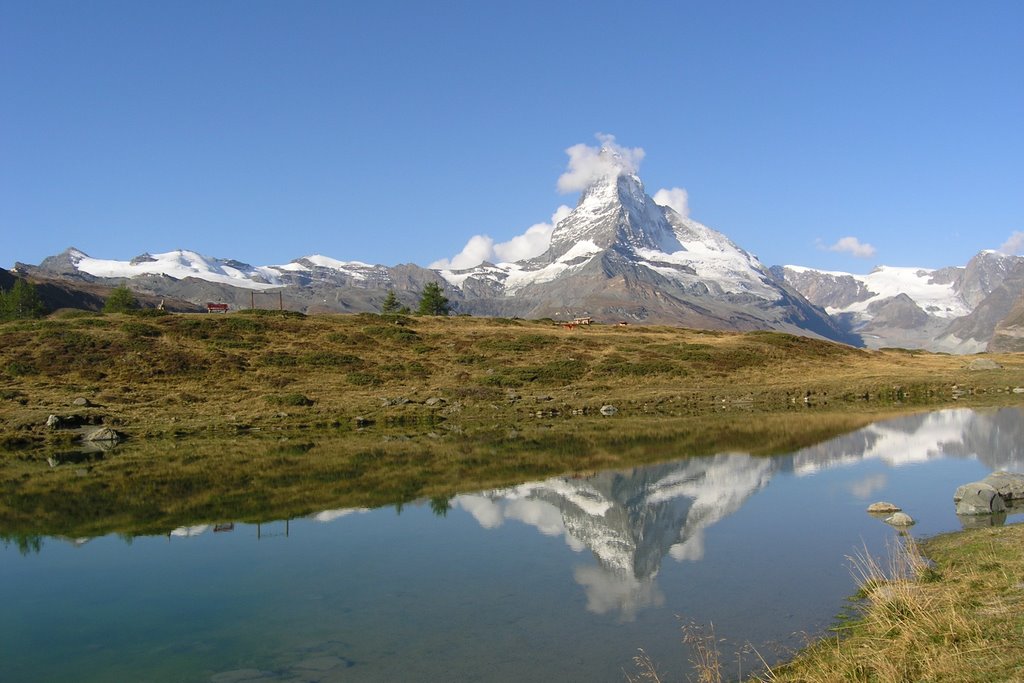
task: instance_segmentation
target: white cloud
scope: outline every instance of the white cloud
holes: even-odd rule
[[[481,234],[471,237],[461,251],[453,257],[440,259],[430,264],[429,268],[457,270],[472,268],[483,262],[506,263],[519,261],[539,256],[547,250],[554,227],[573,210],[562,204],[554,213],[549,222],[532,225],[522,233],[504,242],[496,242],[489,235]],[[566,171],[558,178],[558,189],[564,193],[583,190],[597,180],[613,175],[638,173],[640,164],[645,155],[643,148],[627,148],[617,144],[613,135],[596,134],[600,147],[578,144],[565,150],[569,158]],[[683,215],[688,215],[687,194],[683,188],[661,189],[654,198],[657,203],[671,207]]]
[[[1003,245],[999,249],[1000,252],[1010,255],[1015,255],[1024,250],[1024,232],[1020,231],[1014,231]]]
[[[862,243],[858,238],[851,236],[846,236],[838,240],[834,245],[820,247],[830,251],[847,253],[858,258],[869,258],[874,256],[877,252],[876,248],[872,245],[868,243]]]
[[[642,148],[627,148],[616,144],[614,135],[596,134],[602,146],[594,147],[580,143],[565,150],[569,157],[568,170],[559,177],[557,185],[560,192],[567,193],[583,190],[598,180],[612,175],[631,174],[638,173],[640,163],[646,154]]]
[[[682,188],[675,187],[670,189],[661,188],[653,196],[654,203],[671,208],[684,217],[688,217],[689,213],[688,200],[688,194],[686,190]]]
[[[473,267],[487,260],[493,259],[494,249],[494,242],[492,238],[486,235],[473,235],[468,241],[461,251],[450,259],[441,259],[430,264],[429,268],[459,270]]]
[[[441,259],[430,264],[429,268],[457,270],[475,267],[484,261],[499,263],[519,261],[541,255],[547,250],[554,227],[573,210],[569,207],[561,204],[551,216],[550,222],[534,224],[518,235],[505,242],[495,243],[493,239],[486,235],[476,235],[470,238],[462,250],[450,259]]]

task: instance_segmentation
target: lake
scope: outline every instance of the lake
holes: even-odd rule
[[[167,529],[165,535],[7,542],[0,550],[0,579],[4,607],[0,615],[0,681],[213,681],[219,683],[302,681],[489,680],[622,681],[640,647],[675,681],[690,672],[680,627],[693,623],[713,628],[732,674],[750,670],[758,655],[773,662],[831,625],[855,588],[848,557],[866,551],[884,557],[897,532],[864,511],[873,500],[892,500],[919,521],[912,534],[921,537],[961,528],[951,498],[956,487],[999,469],[1024,472],[1024,410],[1006,408],[988,411],[951,409],[883,421],[799,451],[772,457],[727,452],[675,460],[669,451],[661,464],[576,478],[563,477],[386,508],[325,510],[307,517],[256,524],[233,522]]]

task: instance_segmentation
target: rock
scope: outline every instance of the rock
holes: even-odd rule
[[[975,482],[959,487],[954,494],[954,501],[956,505],[956,514],[961,515],[971,515],[988,514],[1005,511],[1005,502],[994,487],[985,482]]]
[[[982,481],[993,487],[1006,503],[1018,500],[1024,499],[1024,474],[1001,472],[993,472]]]
[[[1017,394],[1024,394],[1024,387],[1016,387],[1012,389],[1012,393]]]
[[[883,520],[887,523],[893,526],[910,526],[916,523],[914,519],[909,515],[903,512],[897,512]]]
[[[109,442],[116,443],[120,441],[121,439],[120,435],[112,429],[106,427],[102,427],[86,434],[83,436],[83,440],[89,442]]]
[[[890,502],[875,502],[868,506],[867,512],[872,513],[891,513],[900,512],[901,508]]]
[[[46,421],[46,426],[52,429],[56,429],[60,427],[62,423],[61,418],[56,415],[50,414]]]
[[[83,397],[79,397],[72,400],[72,405],[82,407],[87,407],[92,405],[89,399]]]
[[[987,358],[978,358],[971,361],[968,366],[968,370],[974,371],[989,370],[995,370],[1002,369],[1002,367],[999,363]]]
[[[432,407],[440,405],[446,402],[445,399],[438,397],[433,397],[426,399],[425,405]]]
[[[609,404],[607,405],[603,405],[600,409],[600,414],[607,416],[611,416],[617,414],[618,410],[615,406]]]

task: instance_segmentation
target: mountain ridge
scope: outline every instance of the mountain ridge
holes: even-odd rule
[[[210,257],[185,249],[139,255],[127,262],[94,258],[74,246],[35,265],[15,264],[18,273],[111,286],[129,281],[134,289],[149,296],[170,296],[200,304],[212,300],[239,307],[264,306],[269,297],[289,308],[315,313],[377,311],[390,289],[411,308],[428,282],[443,287],[456,312],[483,316],[568,319],[583,316],[602,322],[652,323],[737,331],[776,330],[872,347],[897,346],[964,353],[982,351],[1024,290],[1024,258],[983,251],[964,265],[937,269],[879,266],[866,276],[797,266],[766,266],[723,234],[659,203],[647,194],[639,176],[606,148],[601,150],[604,173],[593,179],[581,193],[575,208],[557,220],[544,253],[506,264],[485,262],[467,269],[426,268],[413,264],[386,266],[310,254],[279,265],[255,266],[235,259]]]

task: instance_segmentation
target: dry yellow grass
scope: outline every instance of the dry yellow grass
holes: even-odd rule
[[[604,404],[616,405],[622,417],[649,414],[686,417],[721,410],[785,411],[828,405],[832,408],[943,403],[962,393],[971,401],[1011,400],[1006,390],[1024,384],[1024,354],[994,356],[1004,369],[969,372],[965,357],[895,351],[870,352],[810,339],[774,333],[731,334],[658,327],[595,327],[567,330],[548,322],[463,318],[384,318],[380,316],[284,316],[237,313],[224,316],[177,315],[155,318],[89,315],[0,325],[0,374],[4,379],[0,405],[0,436],[32,440],[48,435],[41,427],[48,414],[72,413],[71,401],[81,395],[99,406],[83,412],[138,437],[255,429],[304,429],[314,427],[348,427],[356,417],[393,424],[439,420],[465,428],[495,420],[507,423],[538,412],[551,416],[594,413]]]
[[[858,564],[863,596],[860,617],[833,637],[817,642],[790,663],[772,670],[757,680],[806,683],[852,681],[876,681],[880,683],[923,681],[970,683],[1024,681],[1024,525],[959,532],[935,538],[924,544],[924,556],[910,538],[893,552],[890,566],[882,567],[875,561],[862,559]],[[934,566],[924,559],[925,554],[934,562]]]

